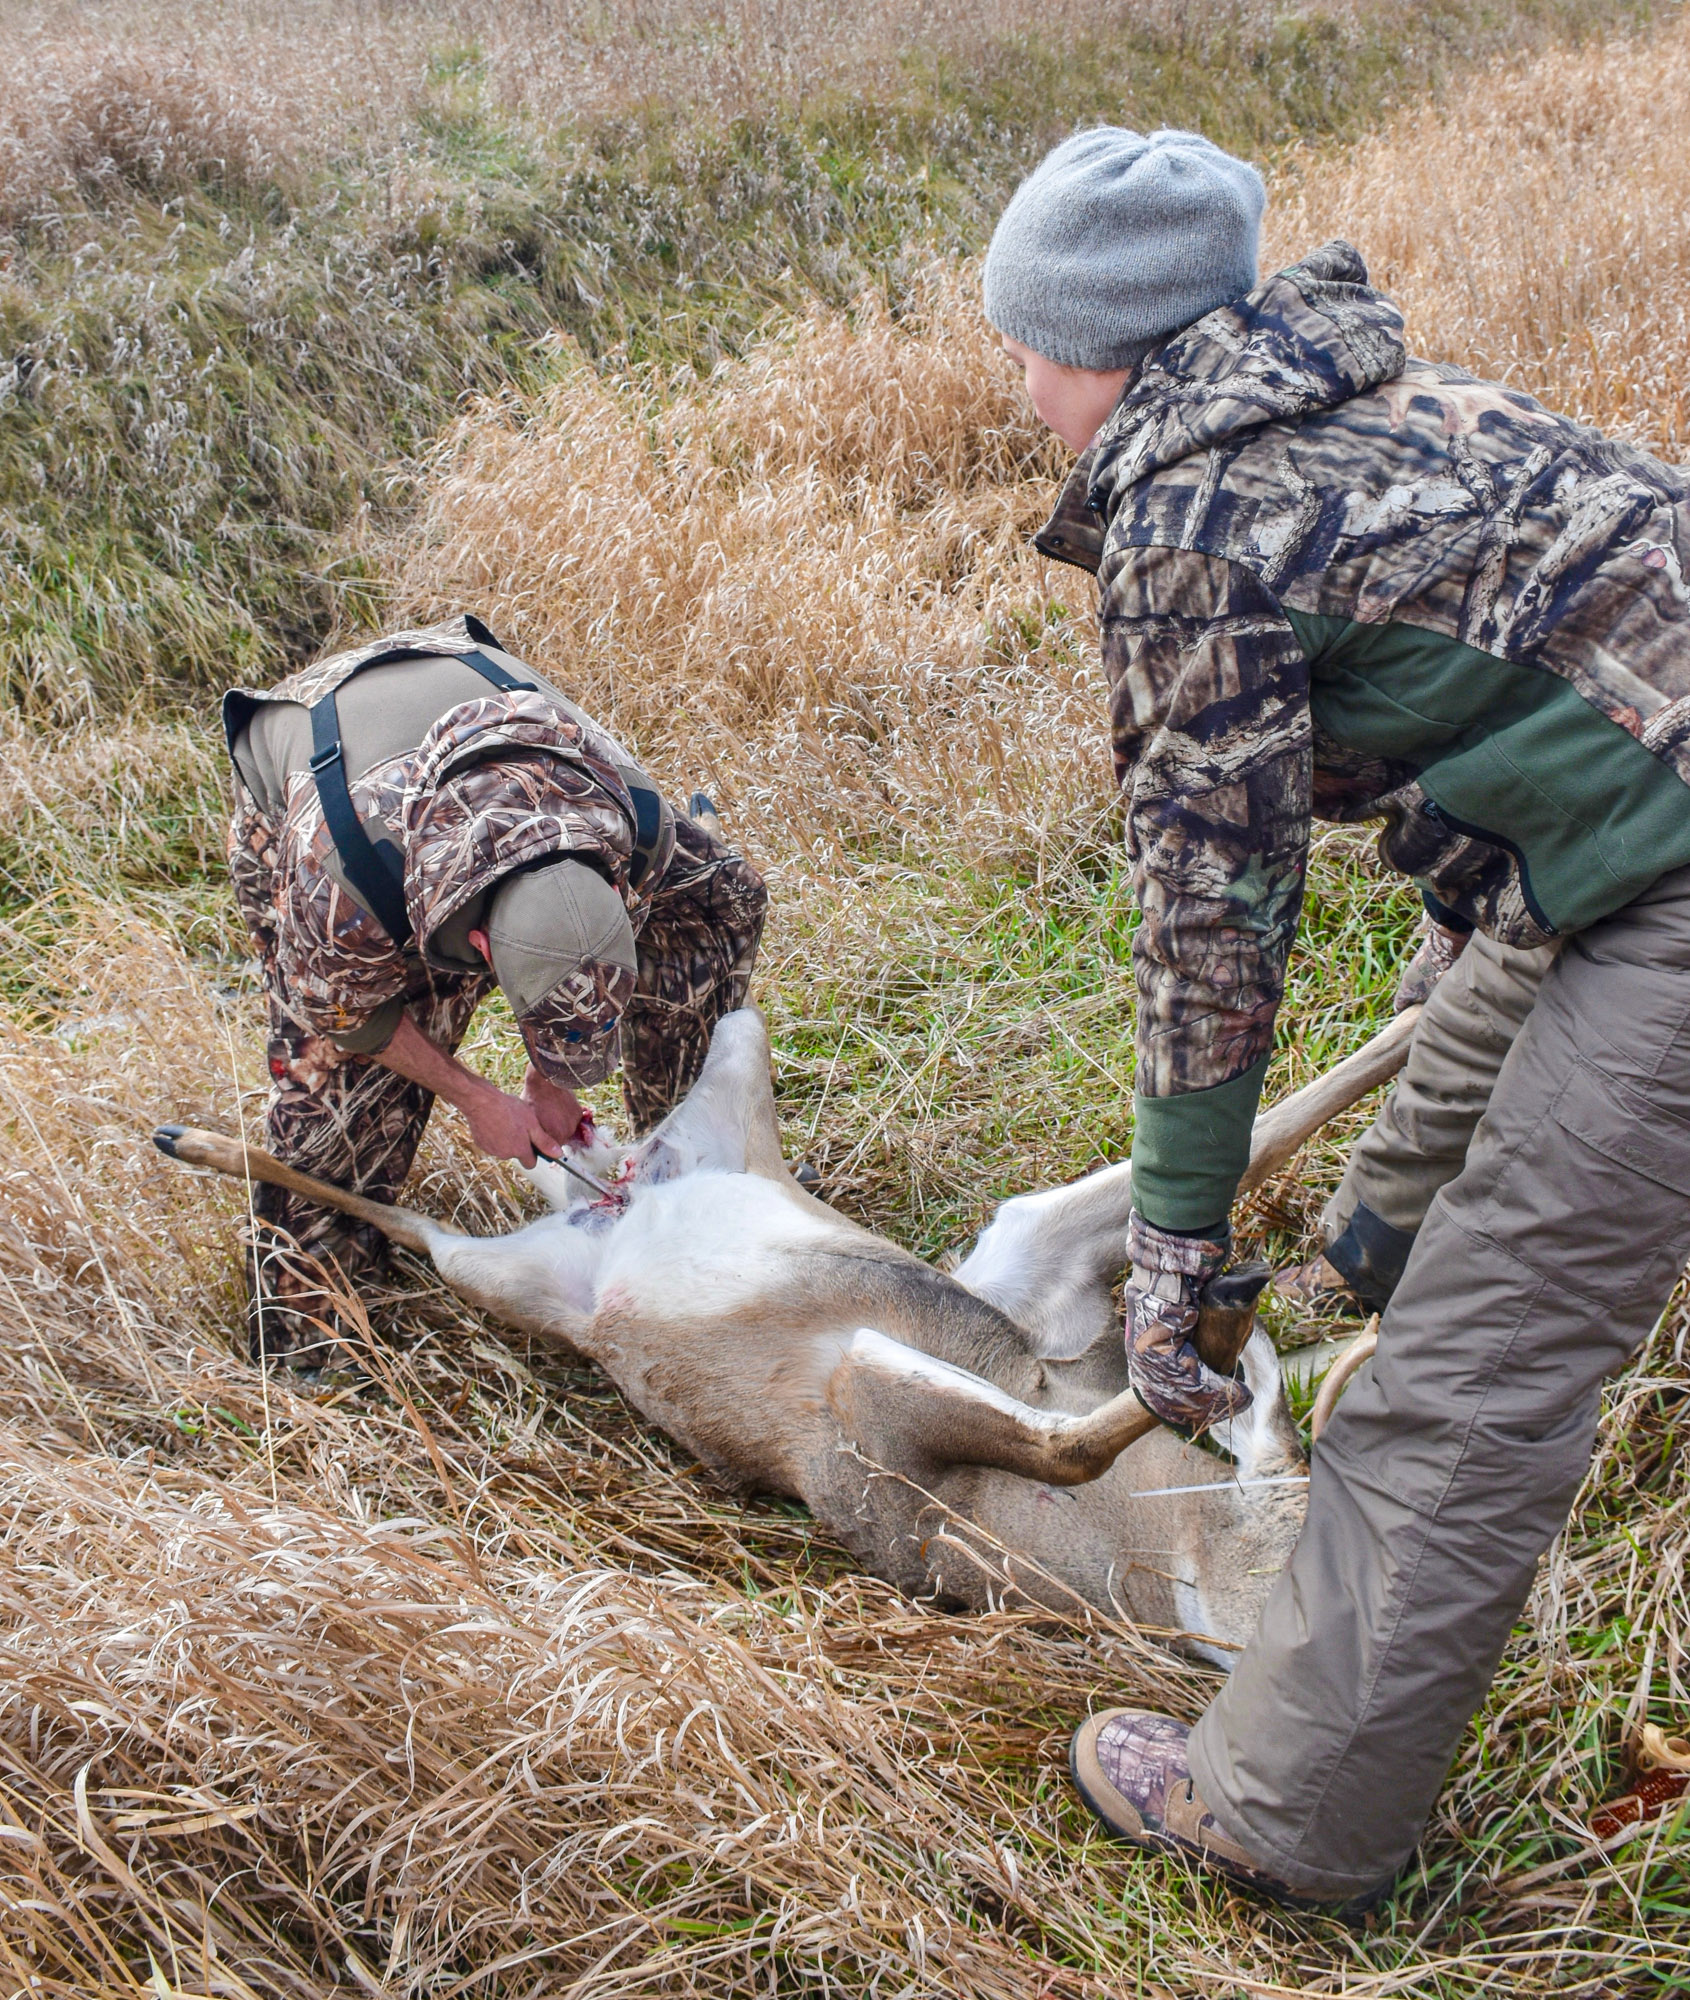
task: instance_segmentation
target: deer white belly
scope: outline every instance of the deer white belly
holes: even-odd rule
[[[720,1022],[699,1084],[632,1158],[619,1202],[588,1202],[557,1168],[534,1176],[558,1212],[500,1239],[464,1238],[421,1216],[330,1187],[217,1135],[162,1128],[158,1143],[173,1156],[286,1185],[354,1215],[428,1255],[455,1291],[510,1323],[571,1345],[600,1362],[634,1406],[735,1484],[797,1495],[871,1566],[904,1587],[980,1604],[1013,1589],[1045,1602],[1083,1600],[1238,1644],[1299,1531],[1303,1456],[1283,1404],[1276,1356],[1259,1334],[1245,1357],[1256,1406],[1235,1430],[1233,1468],[1159,1430],[1128,1390],[1109,1294],[1122,1251],[1131,1182],[1125,1168],[1010,1205],[953,1281],[802,1193],[783,1168],[762,1019],[747,1009]],[[1411,1024],[1402,1023],[1259,1122],[1253,1174],[1399,1064]]]

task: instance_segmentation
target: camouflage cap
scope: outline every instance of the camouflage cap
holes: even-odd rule
[[[619,1019],[635,987],[637,962],[633,928],[621,896],[592,866],[568,856],[507,878],[492,894],[487,925],[492,967],[538,1067],[561,1082],[588,1083],[604,1076],[616,1060]]]

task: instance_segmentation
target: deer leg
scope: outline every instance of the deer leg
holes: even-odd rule
[[[760,1012],[748,1007],[727,1014],[716,1025],[701,1074],[686,1096],[645,1141],[639,1152],[666,1150],[678,1158],[678,1171],[758,1172],[772,1178],[784,1178],[772,1090],[770,1044]]]
[[[168,1156],[191,1165],[206,1166],[233,1177],[279,1185],[376,1227],[390,1240],[430,1258],[441,1277],[459,1296],[518,1328],[575,1343],[593,1311],[602,1235],[574,1225],[567,1217],[550,1217],[508,1235],[480,1238],[452,1230],[416,1212],[370,1200],[288,1166],[263,1149],[211,1132],[171,1125],[155,1130],[154,1143]]]
[[[997,1308],[1029,1335],[1037,1352],[1051,1359],[1069,1359],[1084,1353],[1112,1323],[1112,1287],[1122,1271],[1126,1227],[1131,1208],[1131,1166],[1123,1162],[1064,1187],[1016,1197],[1001,1204],[971,1252],[953,1274],[958,1283]]]
[[[459,1234],[416,1212],[370,1200],[288,1166],[263,1149],[209,1131],[166,1124],[156,1129],[152,1139],[161,1152],[186,1164],[210,1167],[234,1178],[268,1183],[291,1191],[371,1225],[402,1246],[432,1257],[438,1247],[459,1239]]]
[[[858,1329],[827,1384],[827,1400],[853,1442],[880,1465],[921,1478],[955,1465],[980,1466],[1055,1485],[1077,1485],[1101,1476],[1124,1448],[1159,1424],[1129,1389],[1083,1417],[1041,1410],[1017,1400],[983,1378],[866,1328]]]
[[[1132,1203],[1130,1164],[1121,1162],[1064,1187],[1006,1200],[954,1275],[958,1282],[1002,1311],[1028,1334],[1040,1354],[1065,1360],[1084,1353],[1112,1321],[1112,1288],[1124,1264],[1124,1235]],[[1260,1186],[1284,1165],[1311,1134],[1403,1067],[1420,1009],[1411,1007],[1322,1076],[1283,1099],[1257,1118],[1241,1193]]]
[[[794,1181],[784,1161],[773,1093],[771,1048],[761,1011],[749,1006],[726,1014],[716,1025],[702,1074],[687,1096],[644,1143],[659,1158],[664,1149],[676,1159],[667,1177],[701,1168],[748,1173],[775,1183],[796,1204],[850,1227]]]

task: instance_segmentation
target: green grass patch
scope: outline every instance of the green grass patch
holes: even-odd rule
[[[1133,1065],[1132,937],[1137,922],[1126,865],[1104,829],[1042,869],[1029,859],[995,868],[869,866],[841,903],[778,908],[762,983],[775,1045],[777,1085],[789,1156],[813,1162],[830,1196],[928,1258],[944,1253],[979,1229],[998,1200],[1035,1186],[1060,1183],[1131,1152]],[[1412,891],[1369,865],[1369,836],[1333,829],[1316,836],[1303,923],[1290,970],[1283,1040],[1266,1087],[1274,1097],[1330,1066],[1383,1024],[1420,909]],[[1351,1113],[1300,1179],[1311,1203],[1325,1198],[1345,1145],[1374,1107]],[[1261,1240],[1277,1250],[1302,1223],[1278,1205],[1259,1217]]]

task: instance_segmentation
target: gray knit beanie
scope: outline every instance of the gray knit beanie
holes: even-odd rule
[[[996,227],[984,265],[984,300],[987,317],[998,331],[1057,364],[1099,371],[1134,366],[1165,337],[1249,291],[1256,283],[1258,231],[1265,204],[1265,187],[1257,171],[1194,133],[1164,129],[1146,135],[1107,125],[1079,133],[1051,151],[1017,189]]]

